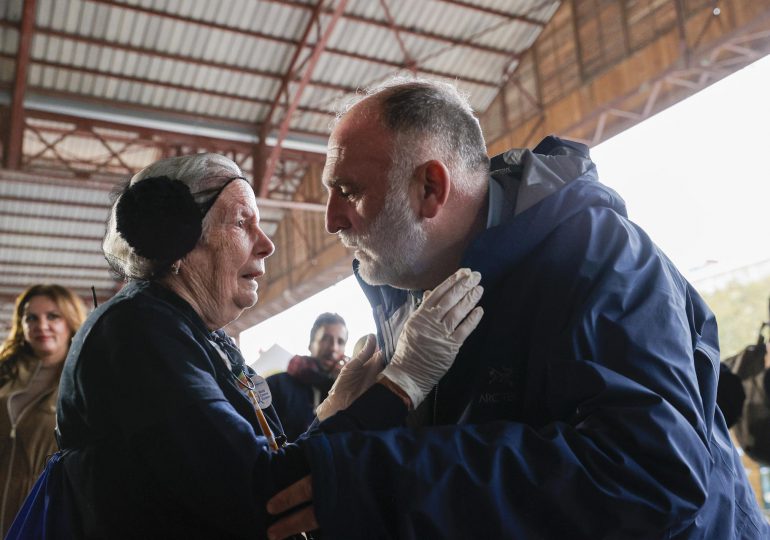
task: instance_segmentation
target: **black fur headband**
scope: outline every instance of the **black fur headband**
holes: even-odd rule
[[[201,234],[203,213],[195,201],[188,186],[181,181],[173,180],[166,176],[146,178],[132,185],[121,195],[116,207],[116,229],[137,254],[150,260],[163,263],[170,263],[184,256],[194,248]]]

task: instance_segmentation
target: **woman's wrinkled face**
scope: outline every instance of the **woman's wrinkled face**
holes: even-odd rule
[[[23,309],[22,318],[22,329],[24,338],[32,350],[35,356],[50,364],[57,364],[64,360],[68,351],[72,333],[58,305],[48,296],[41,295],[31,297]]]
[[[265,273],[264,259],[273,253],[274,245],[259,226],[259,214],[253,189],[246,181],[237,180],[230,183],[221,193],[205,219],[203,236],[194,250],[185,257],[182,267],[182,273],[191,272],[194,284],[193,294],[203,320],[213,329],[219,328],[237,318],[243,310],[253,306],[257,301],[257,279]]]

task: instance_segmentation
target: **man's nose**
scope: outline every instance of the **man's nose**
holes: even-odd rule
[[[326,226],[327,232],[333,234],[341,230],[349,229],[350,225],[350,222],[347,216],[348,207],[346,201],[331,191],[328,196],[326,208]]]
[[[331,350],[332,355],[335,359],[335,360],[340,358],[343,356],[344,352],[344,346],[338,343],[336,343],[332,345],[332,352]]]

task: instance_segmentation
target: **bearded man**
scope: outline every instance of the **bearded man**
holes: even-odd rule
[[[404,321],[420,304],[422,295],[461,266],[481,272],[483,319],[461,348],[454,364],[408,419],[408,426],[378,433],[338,433],[310,439],[312,470],[330,472],[311,478],[316,521],[330,538],[770,538],[770,528],[761,514],[715,399],[719,361],[716,321],[703,300],[641,228],[629,221],[621,196],[600,183],[586,146],[549,136],[533,149],[513,149],[488,160],[480,126],[468,103],[450,84],[419,80],[392,83],[364,97],[339,118],[330,137],[323,181],[328,190],[327,229],[355,252],[354,270],[373,307],[381,350],[390,359]],[[304,493],[292,487],[275,498],[268,506],[275,513],[311,496],[307,484]]]

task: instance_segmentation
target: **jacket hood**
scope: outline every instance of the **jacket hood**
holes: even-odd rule
[[[591,161],[588,148],[582,144],[549,136],[533,149],[513,149],[491,158],[490,182],[496,181],[501,185],[506,201],[515,210],[503,217],[500,223],[489,227],[473,240],[464,255],[461,266],[468,266],[482,273],[482,283],[494,282],[500,274],[529,254],[556,228],[575,215],[592,207],[607,207],[627,218],[625,202],[616,192],[599,182],[595,164]]]

